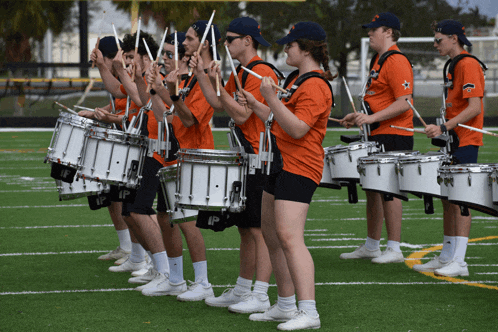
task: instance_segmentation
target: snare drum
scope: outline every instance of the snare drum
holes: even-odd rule
[[[365,157],[358,158],[358,164],[357,168],[360,175],[360,184],[363,190],[367,190],[385,194],[389,194],[403,200],[408,200],[407,194],[400,191],[398,177],[396,173],[396,167],[399,157],[403,156],[420,154],[420,151],[392,151],[390,152],[385,152]]]
[[[494,204],[498,204],[498,165],[494,165],[493,168],[493,170],[490,176],[490,181],[492,186],[492,190],[493,200]]]
[[[329,188],[334,189],[341,189],[341,185],[339,181],[333,180],[332,179],[331,174],[330,161],[328,157],[327,156],[330,152],[332,150],[336,148],[337,147],[327,147],[323,149],[325,154],[324,161],[324,166],[322,174],[322,178],[320,182],[319,187]],[[337,146],[341,146],[343,145],[339,145]]]
[[[330,168],[332,180],[349,181],[359,182],[360,176],[357,170],[357,164],[358,158],[365,157],[381,151],[377,142],[355,142],[348,145],[349,146],[338,145],[326,151],[326,155]]]
[[[75,115],[61,111],[55,127],[46,158],[45,158],[44,162],[50,162],[64,165],[72,168],[77,169],[81,159],[81,155],[85,139],[85,132],[88,127],[95,127],[108,128],[109,125],[96,121]]]
[[[240,152],[202,149],[180,149],[177,154],[178,158],[177,199],[177,207],[188,209],[220,211],[218,210],[228,210],[231,212],[240,212],[244,210],[246,199],[245,194],[247,170],[247,163]]]
[[[110,186],[106,184],[100,183],[95,181],[91,181],[83,179],[77,179],[71,183],[67,183],[60,180],[55,180],[57,189],[59,193],[59,199],[62,201],[75,199],[110,192]]]
[[[176,191],[177,169],[177,164],[173,165],[162,168],[158,171],[158,176],[160,180],[162,190],[165,201],[170,222],[180,223],[194,220],[197,218],[198,212],[197,210],[184,209],[176,206]]]
[[[81,166],[77,174],[80,177],[109,184],[124,186],[131,188],[137,188],[140,182],[144,160],[147,150],[147,140],[145,136],[132,134],[110,129],[94,128],[88,128],[85,133],[85,142],[82,154]]]
[[[396,165],[396,171],[398,176],[400,191],[410,193],[418,196],[421,195],[426,195],[441,198],[441,189],[437,179],[438,179],[438,168],[444,165],[449,165],[451,161],[451,157],[447,154],[440,152],[429,152],[429,153],[418,155],[414,155],[400,156]]]
[[[490,177],[494,170],[495,164],[460,164],[440,167],[439,171],[441,175],[445,174],[445,179],[442,185],[445,185],[448,193],[448,201],[454,204],[462,205],[481,212],[495,216],[498,216],[498,206],[493,203],[492,183],[490,181]]]

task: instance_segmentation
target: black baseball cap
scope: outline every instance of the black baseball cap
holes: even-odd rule
[[[287,35],[287,36],[276,41],[277,44],[282,45],[287,44],[294,41],[298,39],[305,39],[317,41],[322,41],[326,39],[326,33],[324,29],[317,23],[313,22],[299,22],[292,27]]]
[[[117,53],[118,49],[116,42],[116,40],[114,36],[107,36],[100,39],[98,50],[99,49],[102,53],[104,57],[106,57],[110,54]],[[120,39],[119,42],[120,46],[122,46],[122,42]]]
[[[381,13],[377,15],[375,15],[371,22],[362,26],[362,28],[366,29],[377,28],[383,26],[397,30],[400,30],[400,24],[401,26],[399,19],[393,14],[389,12],[384,12],[386,13]]]
[[[255,20],[249,17],[241,17],[235,19],[231,21],[227,30],[227,31],[235,33],[242,35],[248,35],[255,39],[258,43],[267,47],[272,45],[266,41],[262,36],[260,26]]]
[[[443,20],[439,22],[438,23],[435,29],[435,32],[438,32],[447,35],[457,35],[459,40],[463,43],[468,46],[472,46],[472,44],[467,38],[465,34],[465,28],[462,23],[459,22],[454,20],[446,19],[448,20]]]

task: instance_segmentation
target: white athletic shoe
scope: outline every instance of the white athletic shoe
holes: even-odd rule
[[[251,313],[264,312],[270,308],[270,303],[269,298],[267,294],[259,294],[254,292],[249,294],[244,300],[236,304],[233,304],[228,307],[228,311],[235,313]]]
[[[97,258],[100,260],[117,260],[126,256],[130,254],[130,252],[128,251],[123,250],[119,245],[115,250],[113,250],[106,254],[102,255]]]
[[[128,254],[126,255],[121,258],[117,259],[114,263],[116,265],[120,265],[122,264],[129,258],[130,254]]]
[[[252,293],[250,292],[239,294],[236,293],[234,288],[228,288],[218,297],[211,297],[206,299],[205,302],[208,306],[217,307],[227,307],[231,305],[236,304],[242,301]]]
[[[293,330],[314,329],[319,329],[321,325],[319,315],[316,317],[312,317],[308,315],[305,311],[301,310],[296,316],[290,320],[284,323],[279,324],[277,327],[278,330],[282,330],[289,331]]]
[[[153,288],[164,281],[168,281],[169,279],[169,275],[156,272],[156,273],[153,279],[149,282],[143,285],[137,287],[134,289],[138,291],[142,291],[145,289]]]
[[[437,256],[427,263],[423,264],[418,264],[413,266],[413,270],[419,272],[434,272],[434,270],[439,269],[443,267],[449,263],[450,262],[445,263],[440,260],[439,256]]]
[[[148,272],[151,268],[151,266],[150,265],[146,265],[146,267],[140,270],[131,272],[131,276],[133,277],[137,277],[142,276]]]
[[[399,263],[404,262],[404,257],[402,253],[398,252],[393,249],[389,247],[383,252],[382,252],[381,256],[375,258],[370,261],[373,263],[381,264],[390,263]]]
[[[142,290],[142,294],[148,296],[167,296],[165,295],[174,296],[181,295],[187,291],[187,286],[185,280],[177,284],[174,284],[169,281],[169,279],[166,279],[154,287],[146,288]]]
[[[277,303],[276,303],[269,308],[263,313],[254,313],[249,316],[249,320],[254,321],[269,321],[286,322],[292,319],[299,314],[297,308],[289,310],[283,310],[279,308]]]
[[[364,244],[362,244],[352,252],[350,253],[343,253],[340,255],[340,259],[361,259],[359,258],[369,259],[378,257],[382,254],[380,249],[372,250],[367,249]]]
[[[158,274],[157,270],[154,269],[156,268],[149,268],[146,273],[145,273],[141,275],[132,277],[128,279],[129,284],[130,283],[137,284],[144,284],[148,283],[154,279]],[[136,271],[131,274],[136,273],[140,271]]]
[[[214,294],[211,283],[207,286],[203,286],[200,282],[195,282],[189,281],[190,285],[187,291],[179,295],[177,298],[178,301],[199,301],[204,300],[211,297],[214,297]]]
[[[445,265],[444,267],[434,270],[434,274],[437,276],[445,276],[449,277],[462,276],[469,276],[469,272],[468,270],[467,263],[466,262],[460,263],[456,260],[452,260],[452,261]]]
[[[109,271],[114,272],[130,272],[137,271],[146,267],[146,263],[147,264],[145,260],[137,263],[133,263],[130,259],[127,259],[124,263],[118,266],[113,266],[109,267]]]

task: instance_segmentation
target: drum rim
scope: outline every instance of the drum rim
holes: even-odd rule
[[[474,164],[470,163],[468,164],[446,165],[440,167],[438,171],[442,173],[491,173],[496,170],[496,168],[490,165],[494,165],[492,164],[480,164],[476,163]],[[484,167],[479,167],[478,165],[482,166]]]

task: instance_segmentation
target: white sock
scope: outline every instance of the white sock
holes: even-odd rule
[[[168,257],[165,250],[161,252],[159,252],[152,255],[153,256],[153,260],[154,266],[158,272],[168,275],[170,274],[170,270],[169,266]]]
[[[149,257],[152,262],[154,261],[153,254],[151,253],[152,252],[147,250],[146,253],[147,253]]]
[[[442,262],[449,262],[453,257],[454,249],[453,251],[455,241],[456,241],[454,236],[450,236],[444,235],[443,245],[439,259]]]
[[[278,296],[277,303],[278,307],[283,310],[289,311],[290,310],[297,309],[296,304],[296,300],[295,293],[294,295],[287,297],[282,297]]]
[[[207,261],[199,261],[201,262],[197,262],[193,263],[194,272],[195,276],[195,280],[196,282],[200,282],[203,286],[207,286],[209,285],[207,271]]]
[[[256,280],[255,282],[254,289],[254,293],[266,295],[269,287],[269,283],[261,281]]]
[[[170,257],[168,258],[170,271],[170,277],[169,279],[171,283],[176,284],[177,284],[184,281],[183,272],[183,256],[178,256],[180,257]]]
[[[464,263],[466,252],[468,241],[468,237],[456,236],[455,250],[454,257],[458,263]]]
[[[302,310],[306,312],[309,316],[314,318],[318,317],[318,313],[316,309],[316,301],[312,300],[302,300],[297,302],[299,303],[298,304],[299,310]]]
[[[391,248],[395,251],[397,252],[401,252],[400,246],[400,242],[396,241],[388,240],[387,244],[387,248]]]
[[[239,276],[237,279],[236,286],[235,284],[234,291],[238,294],[242,294],[251,292],[252,280],[246,279]]]
[[[130,236],[129,229],[126,229],[122,230],[118,230],[116,231],[119,239],[120,247],[124,250],[128,252],[132,251],[131,250],[132,244]]]
[[[144,261],[145,257],[145,251],[142,246],[138,243],[133,243],[132,241],[132,246],[131,250],[130,259],[131,262],[136,263]]]
[[[375,240],[371,238],[367,237],[365,244],[365,247],[369,250],[378,250],[380,247],[380,240]]]

